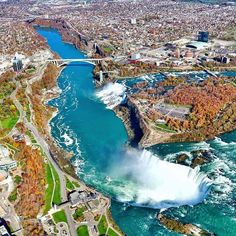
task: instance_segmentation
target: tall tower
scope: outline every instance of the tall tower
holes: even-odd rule
[[[100,70],[99,75],[100,82],[103,82],[103,72],[104,71]]]

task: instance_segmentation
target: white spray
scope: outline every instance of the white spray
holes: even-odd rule
[[[193,169],[189,167],[161,160],[150,152],[145,150],[143,151],[132,150],[128,150],[120,165],[116,166],[112,169],[112,181],[109,183],[114,191],[118,200],[122,202],[127,202],[134,205],[143,206],[160,209],[172,207],[177,207],[183,205],[195,205],[203,201],[206,197],[209,191],[211,184],[211,182],[206,175],[200,172],[198,168]]]
[[[121,85],[123,84],[115,83],[109,83],[101,90],[96,93],[97,97],[100,98],[103,103],[106,104],[108,109],[112,109],[116,107],[116,106],[120,104],[125,100],[126,96],[125,92],[126,90],[125,86]]]

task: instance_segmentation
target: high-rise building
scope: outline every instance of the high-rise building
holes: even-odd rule
[[[230,62],[230,58],[229,58],[225,56],[221,57],[221,62],[227,64]]]
[[[203,42],[208,42],[209,40],[209,32],[201,31],[198,33],[198,41]]]
[[[13,62],[13,68],[15,72],[16,70],[16,72],[21,70],[23,67],[23,65],[22,60],[16,57],[14,57]]]

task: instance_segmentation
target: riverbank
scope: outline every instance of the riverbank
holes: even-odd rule
[[[36,26],[42,27],[56,29],[61,33],[64,42],[66,42],[72,44],[78,49],[83,51],[87,53],[90,53],[90,51],[87,45],[87,41],[85,37],[70,26],[68,24],[65,20],[59,19],[54,20],[52,19],[47,19],[37,18],[33,20],[28,22],[28,23],[34,27],[38,27]]]

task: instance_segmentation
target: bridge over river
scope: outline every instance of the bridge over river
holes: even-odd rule
[[[91,64],[95,66],[98,64],[103,62],[104,61],[109,61],[113,59],[108,57],[106,58],[91,58],[75,59],[53,59],[47,60],[47,62],[51,62],[55,64],[59,67],[64,66],[70,63],[75,62],[82,62]],[[112,71],[104,71],[100,70],[99,74],[100,82],[104,81],[103,80],[103,74],[105,73],[109,74],[108,73],[112,74],[116,72]]]
[[[58,66],[62,66],[68,64],[72,62],[83,62],[88,63],[94,65],[95,65],[102,62],[103,61],[108,61],[113,59],[111,58],[85,58],[83,59],[54,59],[48,60],[46,61],[51,62],[57,65]]]

